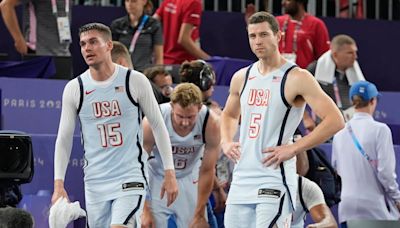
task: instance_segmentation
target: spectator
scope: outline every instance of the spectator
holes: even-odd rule
[[[334,100],[337,106],[344,114],[345,119],[349,120],[353,112],[349,98],[349,90],[351,85],[358,81],[365,80],[364,76],[357,61],[357,45],[353,38],[347,35],[339,34],[332,39],[330,50],[325,53],[315,62],[309,65],[308,69],[315,77],[324,91]],[[315,123],[313,119],[305,117],[304,120],[304,124],[307,129],[311,131],[315,128]]]
[[[28,212],[24,210],[17,208],[10,207],[6,207],[4,208],[0,208],[0,228],[33,228],[34,226],[34,221],[32,215]]]
[[[37,55],[58,56],[70,56],[69,47],[71,40],[70,28],[71,6],[70,1],[60,0],[53,1],[43,0],[3,0],[0,4],[1,11],[5,24],[13,38],[16,50],[23,55],[30,53],[36,53]],[[25,29],[22,33],[21,31],[15,9],[20,4],[24,5],[25,13],[23,24]],[[58,27],[58,22],[63,23],[64,27]]]
[[[113,48],[111,51],[112,60],[113,62],[126,67],[130,69],[133,69],[133,66],[129,52],[125,45],[124,45],[118,41],[113,41]]]
[[[199,47],[199,29],[201,21],[202,5],[200,0],[164,0],[157,10],[153,17],[161,21],[163,25],[164,49],[164,64],[182,64],[185,60],[204,59],[208,59],[211,57]]]
[[[172,86],[173,82],[171,74],[163,67],[165,66],[152,66],[154,67],[147,68],[144,72],[144,73],[148,78],[151,82],[155,84],[161,92],[162,94],[165,98],[165,102],[162,103],[169,102],[169,98],[172,92],[173,88]]]
[[[113,40],[119,41],[127,47],[131,56],[132,62],[136,70],[142,72],[147,67],[153,64],[163,64],[163,46],[162,29],[159,21],[146,14],[147,9],[151,3],[150,0],[125,0],[125,8],[127,12],[126,16],[116,19],[112,22],[110,27],[112,32],[112,36]]]
[[[282,37],[279,43],[279,50],[286,59],[296,63],[302,68],[306,68],[312,61],[316,60],[324,53],[329,50],[329,36],[327,28],[323,21],[307,13],[306,8],[308,0],[283,0],[282,5],[285,11],[285,15],[279,16],[277,18],[282,33]]]
[[[374,113],[378,100],[379,94],[375,84],[365,81],[361,81],[353,84],[350,89],[350,97],[355,108],[354,116],[346,124],[345,128],[340,131],[334,136],[333,143],[332,161],[342,179],[341,201],[339,204],[338,212],[340,224],[350,220],[358,220],[362,219],[377,220],[396,220],[400,219],[399,213],[400,209],[400,192],[396,177],[395,169],[396,163],[391,132],[389,127],[385,124],[375,121],[372,115]]]

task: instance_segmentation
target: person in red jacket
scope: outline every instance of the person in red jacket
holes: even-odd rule
[[[284,15],[276,17],[279,23],[282,34],[282,38],[279,43],[279,50],[286,59],[296,63],[300,68],[305,68],[312,62],[320,57],[324,53],[329,50],[329,35],[327,27],[322,20],[307,13],[306,8],[308,0],[283,0],[282,5],[285,11]]]
[[[190,61],[197,59],[201,59],[205,60],[211,58],[208,54],[200,48],[199,41],[199,28],[201,21],[202,5],[200,0],[164,0],[153,16],[155,18],[161,20],[163,27],[164,49],[164,64],[180,64],[186,60]]]

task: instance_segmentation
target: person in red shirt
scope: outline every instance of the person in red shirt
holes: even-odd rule
[[[276,17],[279,23],[282,34],[282,38],[279,44],[279,49],[285,58],[294,62],[301,68],[305,68],[312,62],[320,57],[324,53],[329,50],[329,34],[326,26],[323,21],[318,18],[311,15],[306,12],[306,6],[309,0],[283,0],[282,5],[285,11],[284,15]]]
[[[157,10],[153,17],[160,20],[163,26],[164,50],[164,64],[180,64],[186,60],[190,61],[197,59],[209,59],[210,57],[207,53],[200,48],[199,41],[199,28],[201,21],[202,5],[200,0],[164,0]]]

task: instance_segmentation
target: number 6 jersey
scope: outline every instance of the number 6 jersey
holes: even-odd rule
[[[182,137],[175,132],[172,123],[172,108],[170,103],[165,103],[160,105],[161,112],[170,136],[176,176],[176,178],[181,178],[198,171],[193,169],[200,167],[198,163],[204,152],[205,137],[204,134],[209,114],[209,110],[204,104],[199,113],[194,127],[188,135]],[[164,176],[164,170],[159,151],[155,145],[153,152],[155,159],[149,159],[149,169],[154,173],[160,176]]]

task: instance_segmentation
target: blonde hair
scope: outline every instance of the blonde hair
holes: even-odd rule
[[[191,83],[182,83],[177,86],[174,89],[170,97],[172,103],[174,104],[178,104],[183,108],[190,107],[188,106],[195,105],[201,105],[202,103],[202,93],[201,91],[195,84]]]
[[[130,54],[126,46],[120,42],[118,41],[113,41],[113,48],[111,51],[112,61],[115,62],[120,58],[124,58],[130,66],[133,66]]]

